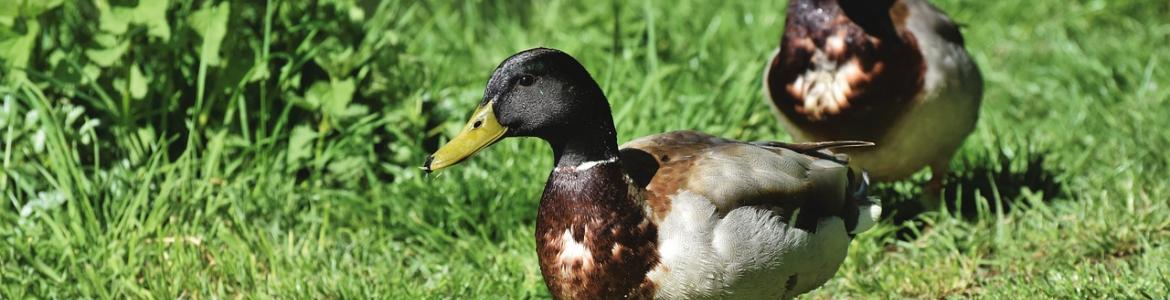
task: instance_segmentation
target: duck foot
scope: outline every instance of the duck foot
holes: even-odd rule
[[[931,165],[931,171],[932,175],[930,180],[924,184],[922,197],[920,197],[920,201],[926,211],[936,211],[943,205],[942,200],[942,192],[945,182],[945,178],[949,172],[949,162],[937,163]]]

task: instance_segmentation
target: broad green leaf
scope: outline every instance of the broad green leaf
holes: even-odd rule
[[[81,83],[85,84],[100,78],[102,72],[100,67],[96,66],[92,64],[86,64],[82,69],[83,77]]]
[[[306,102],[311,105],[319,106],[322,113],[335,119],[342,119],[350,115],[351,111],[349,107],[356,87],[353,79],[344,79],[346,80],[321,81],[315,82],[306,93],[305,98]]]
[[[352,100],[355,89],[355,84],[352,78],[340,81],[332,81],[330,90],[329,97],[325,98],[322,104],[324,112],[331,115],[336,118],[339,118],[345,115],[347,108]]]
[[[104,49],[92,49],[86,50],[86,56],[96,64],[102,67],[109,67],[115,64],[128,49],[129,45],[129,42],[122,42],[116,46]]]
[[[293,130],[290,137],[287,158],[286,156],[287,162],[290,166],[295,166],[299,165],[299,162],[312,156],[312,141],[317,138],[317,133],[307,125],[298,125]]]
[[[21,9],[21,15],[25,17],[36,17],[43,13],[63,4],[64,0],[25,0]]]
[[[115,90],[119,92],[119,94],[128,96],[130,93],[128,90],[129,83],[128,76],[118,76],[112,80],[113,84]]]
[[[323,49],[314,57],[314,61],[326,71],[330,77],[337,78],[347,76],[354,68],[358,64],[366,58],[355,55],[355,50],[350,46],[346,44],[336,37],[328,37],[319,44],[319,49]]]
[[[100,33],[93,36],[93,41],[104,48],[109,48],[117,46],[119,41],[118,35],[110,33]]]
[[[313,83],[305,95],[305,102],[306,102],[314,107],[319,107],[333,100],[328,99],[333,96],[333,85],[327,81],[320,81]]]
[[[299,102],[303,108],[314,111],[318,111],[320,108],[324,98],[329,97],[331,86],[328,82],[318,81],[313,84],[305,94],[302,101]]]
[[[166,15],[169,4],[169,0],[139,0],[139,5],[136,9],[135,13],[137,22],[147,27],[149,35],[158,37],[164,40],[169,40],[170,34],[170,29]]]
[[[228,20],[230,13],[230,3],[224,2],[219,5],[202,9],[194,13],[188,17],[188,21],[197,34],[203,38],[200,50],[200,59],[211,65],[218,65],[220,61],[219,52],[223,40],[226,35]]]
[[[0,6],[0,17],[13,18],[19,17],[30,18],[34,18],[47,11],[60,6],[63,2],[63,0],[2,0],[6,3]]]
[[[368,115],[369,109],[365,105],[357,104],[351,104],[342,112],[335,116],[336,119],[347,119],[355,117],[359,117]]]
[[[112,34],[119,35],[125,33],[129,27],[130,19],[118,16],[114,14],[108,1],[103,0],[99,0],[94,2],[99,12],[99,28],[103,31]]]
[[[21,36],[11,37],[0,41],[0,62],[3,62],[3,67],[8,70],[12,70],[11,75],[12,78],[24,77],[25,72],[24,70],[27,66],[36,38],[40,31],[39,23],[33,19],[29,19],[26,24],[28,25],[25,35]]]
[[[256,63],[252,64],[251,75],[247,80],[250,82],[254,82],[267,79],[272,75],[269,70],[269,66],[260,61]]]
[[[130,24],[142,25],[148,29],[148,35],[168,40],[170,36],[170,28],[166,18],[167,7],[169,6],[169,0],[139,0],[137,7],[128,7],[114,6],[103,0],[95,1],[100,16],[99,25],[103,31],[114,34],[124,34]]]
[[[146,95],[148,91],[148,84],[150,83],[150,79],[144,76],[140,70],[139,65],[136,63],[130,67],[129,89],[130,95],[135,99],[143,99]]]
[[[82,58],[85,53],[71,52],[66,52],[60,49],[52,51],[46,60],[48,63],[48,69],[50,73],[64,88],[62,92],[66,96],[71,98],[74,94],[75,88],[83,82],[85,73],[82,72],[85,68],[79,69],[77,64]]]
[[[49,55],[47,59],[48,62],[50,66],[57,66],[67,55],[63,50],[57,49],[58,50],[53,50]]]
[[[0,40],[5,40],[19,37],[23,35],[21,32],[17,32],[14,27],[15,23],[15,19],[11,17],[0,16]]]

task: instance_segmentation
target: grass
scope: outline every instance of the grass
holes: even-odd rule
[[[610,96],[621,141],[666,130],[693,129],[743,140],[788,140],[764,103],[760,76],[766,57],[777,43],[784,17],[783,1],[674,2],[670,1],[412,2],[324,1],[296,2],[141,1],[17,2],[19,9],[0,10],[0,82],[0,198],[0,298],[547,298],[535,257],[532,236],[537,200],[552,159],[548,147],[535,140],[506,140],[454,170],[427,177],[417,169],[426,155],[456,131],[479,98],[490,71],[511,53],[537,46],[557,47],[578,57]],[[918,213],[911,204],[924,174],[911,181],[884,185],[878,191],[896,212],[876,229],[857,238],[839,275],[807,298],[1162,298],[1170,292],[1170,158],[1161,150],[1170,148],[1170,50],[1170,3],[1149,0],[1009,1],[935,0],[963,25],[968,47],[981,66],[987,86],[979,126],[952,163],[955,179],[946,187],[955,204],[941,212]]]

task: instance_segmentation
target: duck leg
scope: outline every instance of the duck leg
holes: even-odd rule
[[[923,194],[920,199],[926,210],[931,211],[938,210],[943,205],[942,201],[943,197],[941,193],[944,186],[945,180],[949,172],[949,160],[944,160],[932,163],[930,167],[932,175],[929,181],[924,184],[923,189]]]

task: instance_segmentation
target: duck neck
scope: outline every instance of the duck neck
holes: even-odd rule
[[[617,147],[615,130],[611,118],[601,118],[570,133],[548,139],[554,153],[555,165],[558,169],[572,168],[584,165],[605,162],[613,163],[617,162],[619,152]]]
[[[595,118],[588,124],[581,126],[574,126],[575,130],[561,130],[565,133],[552,138],[547,138],[554,152],[555,166],[548,179],[542,206],[578,206],[583,203],[605,204],[599,208],[619,210],[626,209],[635,204],[629,199],[627,176],[621,165],[612,118]],[[576,213],[576,210],[566,210],[566,214]],[[564,203],[553,203],[569,201]]]
[[[658,263],[656,248],[657,228],[646,217],[641,202],[641,189],[631,183],[622,167],[611,120],[606,119],[573,134],[565,134],[563,138],[550,139],[556,158],[556,167],[549,176],[539,207],[535,234],[542,273],[546,284],[554,298],[571,299],[610,299],[637,297],[648,289],[646,274]]]
[[[846,17],[867,34],[877,37],[888,38],[896,37],[897,32],[891,19],[890,10],[896,1],[892,0],[793,0],[789,2],[788,15],[790,19],[786,27],[804,32],[812,32],[825,31],[820,34],[836,34],[840,27],[838,18],[842,16]],[[899,42],[896,38],[888,42]]]

